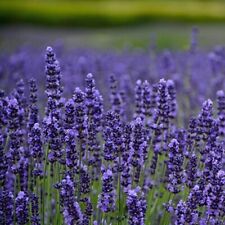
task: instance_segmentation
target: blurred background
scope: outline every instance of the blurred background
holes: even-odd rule
[[[67,48],[75,47],[114,48],[120,49],[130,47],[145,48],[154,43],[160,49],[170,48],[171,49],[187,49],[189,45],[190,39],[191,28],[196,25],[199,29],[199,45],[209,48],[216,44],[221,45],[225,44],[225,1],[221,0],[129,0],[91,0],[87,1],[67,0],[12,0],[8,1],[0,0],[0,49],[9,51],[19,45],[24,44],[40,47],[49,43],[64,43]]]

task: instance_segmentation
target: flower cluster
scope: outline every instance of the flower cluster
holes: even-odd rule
[[[109,169],[107,169],[107,170],[103,172],[102,181],[102,192],[98,199],[98,207],[104,212],[113,212],[115,209],[115,191],[113,187],[113,174],[111,170]]]
[[[128,191],[127,201],[126,203],[128,208],[129,220],[129,224],[140,225],[144,225],[145,223],[146,204],[146,200],[145,200],[142,192],[141,191],[140,187],[136,187],[138,188],[132,190],[132,189]]]
[[[176,54],[171,51],[138,53],[126,52],[115,54],[111,52],[98,55],[95,51],[85,50],[60,55],[64,63],[61,69],[54,50],[50,47],[46,48],[45,69],[46,80],[45,93],[42,78],[27,79],[32,70],[28,62],[29,55],[32,59],[35,73],[39,74],[40,64],[36,65],[35,54],[30,53],[24,58],[16,54],[10,60],[10,67],[5,70],[8,64],[6,55],[3,68],[0,61],[0,74],[12,74],[15,79],[15,87],[7,86],[6,90],[0,92],[0,225],[23,224],[111,225],[109,224],[150,225],[161,224],[166,225],[173,224],[182,225],[211,224],[220,225],[224,224],[225,210],[225,172],[224,167],[225,97],[223,88],[225,54],[222,48],[215,49],[210,56],[210,65],[207,56],[198,49],[195,30],[189,52]],[[8,83],[2,75],[0,79],[4,85]],[[164,75],[164,79],[159,79],[158,74]],[[63,83],[69,86],[63,91]],[[216,80],[210,76],[212,70]],[[212,99],[202,100],[209,95]],[[215,92],[217,98],[213,99]],[[75,80],[73,74],[77,74]]]

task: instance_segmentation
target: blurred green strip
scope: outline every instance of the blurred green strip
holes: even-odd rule
[[[122,1],[92,2],[94,1],[86,2],[88,1],[78,2],[65,2],[61,1],[57,2],[21,1],[0,1],[0,23],[18,23],[63,26],[82,26],[97,27],[106,26],[129,25],[143,22],[162,21],[172,21],[195,22],[225,22],[225,2],[207,2],[185,1],[174,1],[164,2],[158,1],[151,2],[143,1]]]

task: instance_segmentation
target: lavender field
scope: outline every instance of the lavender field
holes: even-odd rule
[[[10,51],[0,54],[0,211],[0,225],[22,224],[43,225],[145,225],[225,225],[225,219],[225,88],[225,47],[218,45],[210,48],[201,48],[198,39],[198,28],[193,28],[190,41],[187,48],[166,49],[158,48],[154,41],[144,48],[124,48],[119,51],[112,48],[100,49],[85,47],[65,47],[62,42],[57,42],[50,48],[40,42],[38,46],[17,44]]]

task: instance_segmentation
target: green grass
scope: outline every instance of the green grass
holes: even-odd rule
[[[41,51],[48,45],[52,45],[59,41],[64,44],[64,45],[67,50],[78,47],[88,47],[100,49],[104,49],[111,48],[120,50],[126,48],[136,48],[145,49],[149,47],[151,39],[151,36],[155,36],[157,49],[161,50],[166,48],[169,49],[186,50],[189,46],[190,35],[193,24],[199,27],[199,44],[202,49],[210,49],[216,45],[225,45],[225,24],[200,24],[196,23],[192,24],[182,24],[176,23],[172,24],[164,23],[155,23],[147,25],[128,27],[100,28],[92,29],[82,28],[84,29],[58,28],[35,27],[27,26],[5,26],[0,28],[0,47],[3,52],[10,52],[22,45],[26,45],[34,47]]]
[[[150,22],[159,21],[207,22],[225,22],[225,2],[221,1],[27,1],[22,0],[18,1],[0,1],[0,23],[14,23],[37,24],[56,26],[86,26],[91,27],[112,26],[127,25]]]

